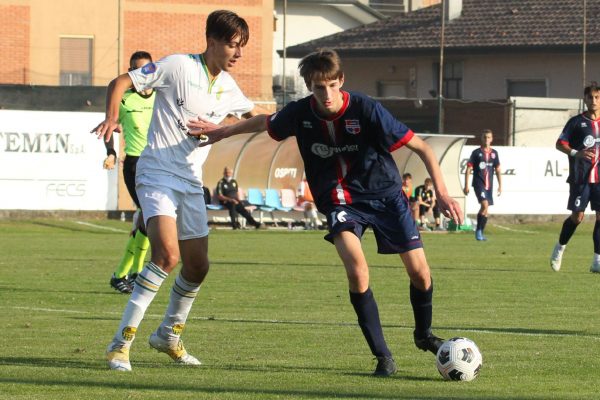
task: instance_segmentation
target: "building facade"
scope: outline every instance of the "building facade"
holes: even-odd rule
[[[73,0],[0,0],[0,33],[4,39],[0,43],[0,84],[12,84],[58,86],[106,86],[110,80],[119,74],[127,71],[130,54],[137,50],[149,51],[155,59],[176,53],[198,53],[205,49],[205,20],[209,13],[218,9],[231,9],[246,19],[250,28],[250,41],[244,49],[244,56],[233,74],[244,92],[255,101],[272,102],[272,86],[273,0],[115,0],[96,2]]]

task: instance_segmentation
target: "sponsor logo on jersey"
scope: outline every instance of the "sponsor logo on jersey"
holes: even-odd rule
[[[359,134],[361,129],[360,125],[359,120],[351,119],[353,120],[345,120],[345,127],[346,131],[350,134],[355,135]]]
[[[312,129],[312,125],[311,121],[302,121],[303,127],[308,129]]]
[[[147,64],[142,67],[141,72],[146,75],[154,73],[156,71],[156,67],[155,63],[151,63],[153,62]]]
[[[314,143],[311,147],[312,153],[322,158],[327,158],[332,156],[332,155],[340,153],[357,152],[359,149],[358,145],[331,146],[325,144],[319,143]]]
[[[485,169],[487,165],[485,161],[481,161],[479,164],[479,169]]]
[[[587,148],[592,147],[595,143],[595,138],[591,135],[589,135],[585,137],[583,141],[583,145]]]

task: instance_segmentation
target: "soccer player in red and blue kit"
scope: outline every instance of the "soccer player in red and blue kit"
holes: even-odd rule
[[[600,273],[600,173],[599,169],[600,155],[600,87],[594,83],[584,88],[584,102],[588,111],[570,118],[556,142],[556,148],[569,156],[569,175],[567,181],[570,187],[568,203],[567,208],[571,211],[571,215],[564,221],[560,234],[558,243],[554,247],[550,262],[553,271],[559,271],[561,267],[562,257],[567,244],[584,217],[584,212],[590,202],[591,209],[596,212],[596,220],[593,232],[594,255],[590,269],[591,272]]]
[[[376,302],[369,284],[369,271],[360,240],[366,229],[371,226],[375,234],[379,253],[399,254],[410,278],[410,297],[415,321],[414,342],[419,349],[436,353],[443,341],[431,332],[433,286],[420,235],[411,213],[408,199],[402,190],[402,180],[391,153],[404,145],[419,155],[433,180],[440,209],[446,216],[457,221],[462,220],[462,211],[458,203],[449,196],[436,158],[431,148],[407,127],[396,119],[379,103],[359,93],[343,91],[344,76],[340,59],[333,50],[324,49],[308,55],[300,63],[299,70],[312,95],[289,104],[271,116],[258,116],[227,127],[217,129],[201,120],[188,124],[192,134],[206,134],[209,138],[208,144],[236,134],[266,130],[273,139],[279,141],[295,135],[305,167],[306,176],[319,211],[327,216],[329,232],[324,238],[333,243],[345,267],[349,284],[350,299],[358,318],[358,322],[372,353],[378,360],[374,375],[388,376],[396,372],[397,368],[384,338]]]
[[[463,191],[466,196],[469,192],[469,177],[472,170],[473,178],[472,185],[476,196],[480,205],[480,209],[477,215],[477,227],[475,235],[477,241],[483,241],[487,240],[483,233],[488,219],[488,210],[490,205],[493,205],[493,176],[495,171],[498,181],[498,195],[501,195],[502,181],[498,152],[490,147],[493,140],[493,132],[487,128],[481,135],[481,147],[473,151],[467,164],[467,169],[465,173],[465,185]]]

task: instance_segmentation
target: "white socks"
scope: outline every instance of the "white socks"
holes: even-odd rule
[[[182,277],[181,272],[176,279],[171,292],[169,304],[163,321],[157,331],[158,335],[165,340],[177,342],[182,332],[193,303],[200,289],[200,284],[188,281]]]
[[[168,274],[152,262],[148,262],[137,278],[135,283],[134,288],[123,314],[121,322],[115,335],[113,341],[129,347],[133,341],[138,327],[147,309]]]

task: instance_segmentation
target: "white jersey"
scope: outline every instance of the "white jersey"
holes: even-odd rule
[[[148,144],[141,154],[136,167],[136,175],[174,175],[198,186],[202,186],[202,166],[208,155],[211,146],[198,147],[198,138],[188,135],[187,122],[198,116],[213,123],[218,124],[229,114],[240,117],[254,108],[254,104],[245,97],[230,74],[223,71],[211,82],[208,75],[208,71],[202,56],[198,54],[188,55],[179,54],[166,57],[155,63],[150,63],[141,68],[128,72],[137,91],[153,88],[156,92],[156,96],[152,118],[148,133]]]

